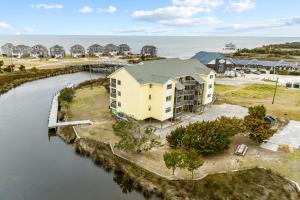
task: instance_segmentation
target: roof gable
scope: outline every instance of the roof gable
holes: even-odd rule
[[[204,65],[198,61],[194,59],[182,60],[178,58],[172,58],[174,59],[169,59],[154,61],[145,62],[143,65],[137,65],[124,67],[124,69],[134,77],[140,84],[152,83],[165,84],[168,80],[177,78],[187,76],[197,77],[197,75],[202,74],[208,75],[212,70],[208,68]],[[200,79],[199,81],[203,82]]]

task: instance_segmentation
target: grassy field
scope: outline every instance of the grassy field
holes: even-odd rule
[[[292,120],[296,120],[300,121],[300,89],[289,89],[279,85],[276,95],[274,105],[272,102],[275,86],[267,84],[247,84],[245,85],[237,85],[233,86],[227,85],[216,85],[215,90],[218,96],[217,103],[226,103],[239,105],[248,107],[254,105],[263,104],[267,108],[268,114],[274,115],[275,117],[288,119]]]
[[[103,142],[111,142],[112,144],[116,143],[119,139],[113,132],[112,126],[115,122],[115,120],[111,114],[109,108],[109,95],[104,87],[100,86],[95,86],[92,90],[89,85],[80,89],[76,89],[75,97],[70,106],[70,112],[72,120],[90,120],[94,122],[94,124],[90,126],[79,127],[78,130],[81,136],[86,137],[97,140]]]

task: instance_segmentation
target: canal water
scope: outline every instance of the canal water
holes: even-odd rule
[[[112,172],[108,173],[101,168],[97,166],[88,158],[81,157],[76,154],[70,145],[65,144],[59,137],[53,137],[49,140],[48,136],[47,123],[52,97],[54,93],[69,83],[79,83],[90,78],[89,73],[79,73],[59,76],[27,83],[12,90],[0,97],[0,200],[80,200],[99,199],[104,200],[133,199],[135,200],[144,199],[143,195],[129,188],[125,188],[120,177]],[[93,75],[94,78],[100,75]],[[121,188],[118,184],[122,184]]]

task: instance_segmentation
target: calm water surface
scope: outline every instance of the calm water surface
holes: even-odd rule
[[[158,54],[162,56],[170,57],[191,58],[196,52],[203,51],[211,51],[222,52],[225,44],[231,42],[237,45],[238,48],[252,48],[266,44],[281,43],[297,41],[300,42],[300,37],[228,37],[190,36],[191,37],[183,36],[81,36],[65,35],[61,36],[57,35],[6,35],[0,35],[0,46],[4,45],[5,43],[10,42],[16,45],[21,44],[32,46],[36,44],[42,44],[49,48],[57,44],[58,44],[64,47],[68,53],[71,46],[78,43],[82,45],[86,48],[95,43],[97,43],[103,46],[106,44],[111,43],[118,45],[124,43],[129,44],[133,52],[139,53],[143,45],[150,44],[158,47]]]
[[[48,136],[47,123],[51,100],[53,94],[64,86],[70,83],[78,83],[83,81],[89,79],[89,73],[81,73],[66,75],[40,80],[25,84],[7,93],[0,97],[0,200],[79,200],[100,199],[107,200],[130,199],[138,200],[144,198],[141,194],[134,191],[129,194],[123,194],[122,190],[114,180],[117,177],[112,173],[108,173],[101,168],[94,165],[90,159],[81,157],[76,155],[72,147],[67,145],[58,137],[52,137],[49,142]]]

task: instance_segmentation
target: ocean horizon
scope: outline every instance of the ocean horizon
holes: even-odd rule
[[[269,44],[275,44],[300,41],[300,37],[263,37],[229,36],[135,36],[99,35],[0,35],[0,47],[6,43],[12,43],[15,45],[22,45],[20,44],[31,46],[38,44],[44,45],[49,48],[57,44],[63,46],[68,54],[71,45],[80,44],[86,48],[95,43],[103,46],[109,43],[112,43],[117,45],[125,43],[131,47],[133,53],[139,53],[143,45],[155,45],[158,49],[158,56],[170,57],[189,58],[199,51],[221,52],[222,53],[227,52],[223,50],[226,43],[233,43],[239,48],[252,48]]]

